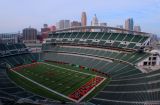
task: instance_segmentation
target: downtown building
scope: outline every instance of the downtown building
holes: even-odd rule
[[[36,43],[37,39],[37,33],[38,35],[37,29],[35,29],[30,27],[28,28],[23,29],[22,33],[23,35],[23,43]]]
[[[125,20],[125,29],[129,31],[133,31],[134,23],[133,18],[127,18],[129,19]],[[131,34],[133,32],[128,32],[126,33]]]
[[[97,18],[96,14],[95,14],[91,22],[91,26],[99,26],[98,18]],[[90,31],[95,32],[100,32],[100,29],[93,29]]]
[[[54,25],[49,27],[46,23],[45,25],[44,23],[43,28],[41,28],[41,41],[44,41],[42,40],[48,38],[48,36],[49,32],[53,32],[56,31],[56,26],[54,26]]]
[[[82,27],[88,26],[87,25],[87,17],[86,12],[82,12],[81,19],[81,23]],[[83,28],[82,32],[86,32],[88,30],[84,29]]]
[[[23,36],[23,43],[26,45],[30,52],[31,51],[33,53],[41,52],[42,47],[42,43],[40,42],[41,41],[36,38],[41,35],[38,35],[41,33],[38,33],[37,29],[29,27],[30,28],[27,28],[23,29],[23,34],[22,32]]]
[[[70,28],[70,20],[60,20],[57,24],[57,26],[56,26],[58,30],[60,30]]]
[[[81,26],[81,22],[76,21],[72,21],[71,24],[71,28],[80,27]],[[71,32],[77,32],[78,30],[74,30]],[[81,30],[79,30],[79,31],[80,31]]]
[[[81,22],[76,21],[72,21],[71,24],[72,29],[74,27],[80,27],[81,26]]]
[[[18,39],[20,35],[20,33],[3,33],[1,34],[0,35],[0,43],[7,44],[11,44],[18,43]]]

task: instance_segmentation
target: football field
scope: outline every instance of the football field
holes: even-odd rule
[[[82,100],[94,90],[95,88],[96,87],[102,84],[106,79],[107,78],[101,77],[96,75],[83,72],[62,67],[52,64],[41,62],[42,63],[37,63],[20,66],[15,68],[11,69],[12,73],[12,75],[14,74],[17,79],[19,78],[23,79],[23,82],[31,82],[29,83],[35,86],[33,87],[38,89],[41,88],[43,92],[43,90],[48,91],[48,93],[52,94],[56,94],[58,96],[68,100],[76,102],[80,102]]]

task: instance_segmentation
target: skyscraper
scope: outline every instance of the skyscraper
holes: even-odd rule
[[[57,27],[59,30],[63,29],[70,28],[70,20],[61,20],[57,23]]]
[[[45,27],[41,28],[41,31],[42,39],[44,39],[48,38],[48,33],[52,31],[55,31],[56,29],[56,27],[54,25],[49,27],[47,24],[42,25]]]
[[[141,32],[141,27],[139,26],[134,26],[134,31]]]
[[[91,26],[99,26],[98,19],[96,15],[97,14],[95,14],[91,22]],[[92,32],[96,32],[101,30],[96,29],[92,29]]]
[[[44,28],[48,28],[48,24],[44,24],[43,26]]]
[[[95,14],[92,20],[91,25],[92,26],[98,26],[99,25],[97,16],[95,15],[97,14]]]
[[[64,20],[64,29],[69,28],[70,28],[70,20]]]
[[[133,31],[134,21],[133,23],[133,18],[128,18],[125,22],[125,29],[128,30]]]
[[[87,26],[87,19],[86,12],[82,12],[81,20],[81,24],[83,27]],[[82,30],[83,32],[87,30],[84,30],[86,29]]]
[[[76,21],[72,21],[71,23],[71,27],[76,27],[81,26],[81,22]]]
[[[25,42],[30,41],[35,41],[37,38],[37,29],[35,29],[30,27],[28,28],[23,29],[23,35],[24,41],[27,41]]]
[[[18,36],[21,34],[19,33],[4,33],[0,34],[0,43],[6,43],[4,44],[11,43],[9,44],[18,43]]]
[[[63,29],[64,29],[64,20],[59,20],[61,21],[57,22],[57,26],[58,30]]]

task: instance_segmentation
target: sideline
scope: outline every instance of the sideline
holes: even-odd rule
[[[10,70],[20,76],[37,85],[51,92],[63,97],[64,98],[65,98],[74,102],[78,103],[84,99],[86,97],[93,91],[95,90],[95,88],[102,84],[106,79],[106,78],[99,76],[87,73],[85,73],[81,72],[66,68],[57,66],[55,65],[42,62],[40,63],[48,65],[63,69],[70,71],[77,72],[83,74],[92,76],[96,77],[100,77],[104,79],[100,82],[93,88],[89,91],[82,97],[78,100],[73,99],[56,91],[53,90],[37,82],[21,74],[14,70],[16,68],[11,69]],[[26,66],[24,65],[22,66],[20,67],[22,67]],[[32,64],[27,64],[30,65]],[[34,62],[33,64],[35,64]],[[17,68],[19,67],[15,67]]]
[[[87,75],[101,77],[96,75],[91,74],[78,71],[66,68],[57,66],[53,64],[46,63],[42,62],[44,64],[52,66],[63,69],[70,71],[76,72]]]
[[[102,78],[104,79],[100,82],[93,88],[89,91],[82,97],[78,100],[76,101],[79,103],[81,101],[92,92],[96,89],[95,88],[102,84],[106,79],[107,78],[101,77]],[[70,71],[72,71],[77,72],[82,74],[89,75],[97,77],[100,77],[100,76],[90,74],[77,71],[70,69],[62,67],[57,66],[53,64],[44,63],[44,62],[42,63],[48,65],[52,66],[63,69]]]
[[[49,91],[56,94],[65,98],[73,101],[77,103],[78,103],[78,101],[71,98],[62,94],[55,91],[43,85],[38,83],[39,82],[36,82],[31,79],[30,79],[27,77],[11,69],[10,68],[11,71],[26,79],[31,82]]]

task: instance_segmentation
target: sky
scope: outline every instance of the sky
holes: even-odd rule
[[[99,22],[105,22],[110,26],[114,27],[118,25],[124,25],[124,21],[128,18],[133,18],[134,20],[134,24],[136,25],[140,25],[142,29],[142,31],[151,33],[156,34],[160,37],[160,0],[0,0],[0,33],[6,33],[22,31],[22,29],[30,26],[34,28],[37,28],[40,32],[40,29],[45,23],[49,25],[55,25],[58,20],[64,19],[75,20],[80,21],[81,17],[81,14],[84,10],[87,14],[87,22],[89,26],[95,13],[97,15]]]

